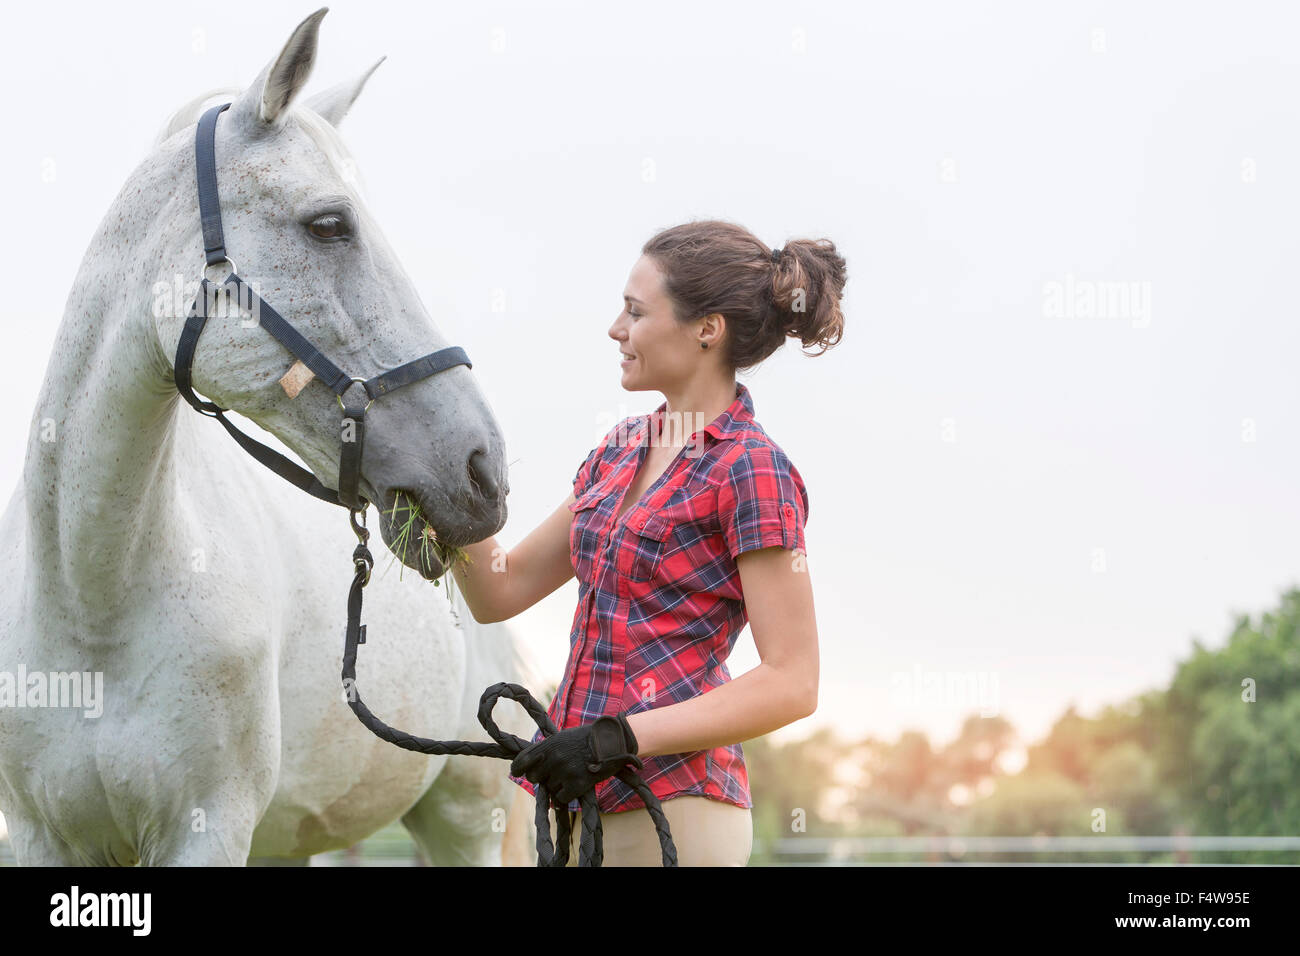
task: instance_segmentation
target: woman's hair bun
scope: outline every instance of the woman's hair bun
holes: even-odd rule
[[[820,354],[839,342],[842,336],[844,323],[840,302],[846,280],[846,262],[829,239],[795,239],[787,242],[773,270],[772,297],[777,314],[782,319],[782,334],[797,336],[805,348],[820,346]]]

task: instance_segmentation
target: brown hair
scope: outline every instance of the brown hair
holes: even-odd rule
[[[715,312],[726,318],[725,354],[733,370],[752,368],[782,346],[787,335],[797,336],[805,348],[820,344],[819,355],[841,340],[844,320],[839,304],[846,278],[846,262],[829,239],[787,241],[778,261],[773,261],[772,250],[745,228],[718,219],[686,223],[661,231],[644,244],[642,253],[653,258],[664,275],[664,288],[673,303],[677,320],[684,323]]]

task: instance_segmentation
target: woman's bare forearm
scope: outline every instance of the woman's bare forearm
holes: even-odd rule
[[[456,562],[453,569],[456,581],[475,620],[481,623],[491,623],[508,619],[522,612],[554,591],[574,576],[569,549],[569,528],[572,517],[567,505],[573,501],[572,494],[554,512],[509,552],[493,537],[464,548],[472,563]]]
[[[469,562],[455,561],[452,565],[452,571],[458,589],[475,620],[480,623],[490,623],[504,619],[501,613],[507,593],[507,580],[508,554],[494,536],[464,547]]]
[[[642,757],[691,752],[729,745],[764,735],[811,714],[816,708],[816,676],[778,667],[762,662],[757,667],[722,685],[685,701],[631,714],[627,719],[637,739],[638,753]]]

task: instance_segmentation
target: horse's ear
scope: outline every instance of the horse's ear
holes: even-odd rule
[[[260,127],[275,127],[279,125],[294,98],[306,83],[315,60],[320,20],[328,11],[328,7],[322,7],[299,23],[277,57],[265,67],[249,87],[235,100],[230,109],[233,118],[248,131],[255,131]]]
[[[304,101],[304,105],[317,113],[333,126],[337,128],[361,92],[369,78],[386,57],[381,57],[370,68],[356,78],[338,84],[322,92],[313,95]]]

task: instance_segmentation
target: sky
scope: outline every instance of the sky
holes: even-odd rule
[[[507,440],[511,493],[500,544],[515,545],[566,498],[575,469],[614,421],[655,409],[663,394],[623,391],[611,327],[640,245],[659,229],[696,218],[730,219],[774,247],[794,238],[830,238],[848,262],[843,342],[822,356],[803,355],[795,339],[747,376],[757,419],[798,468],[809,490],[807,541],[822,664],[818,712],[777,732],[790,740],[827,725],[848,738],[920,729],[942,744],[970,713],[1000,714],[1033,740],[1071,703],[1084,714],[1167,682],[1194,639],[1218,647],[1238,614],[1260,614],[1300,580],[1300,380],[1295,367],[1300,341],[1290,282],[1300,243],[1289,214],[1300,198],[1298,13],[1281,4],[963,3],[367,3],[337,2],[324,19],[310,94],[384,61],[341,129],[360,167],[366,201],[448,340],[464,347]],[[8,11],[6,148],[0,151],[9,219],[0,244],[10,283],[0,321],[10,413],[0,418],[0,493],[19,482],[30,421],[70,286],[94,229],[171,110],[212,86],[249,84],[314,4],[232,0],[226,3],[25,4]],[[544,666],[559,677],[578,588],[574,580],[514,621]],[[729,663],[734,678],[759,663],[748,629]]]

